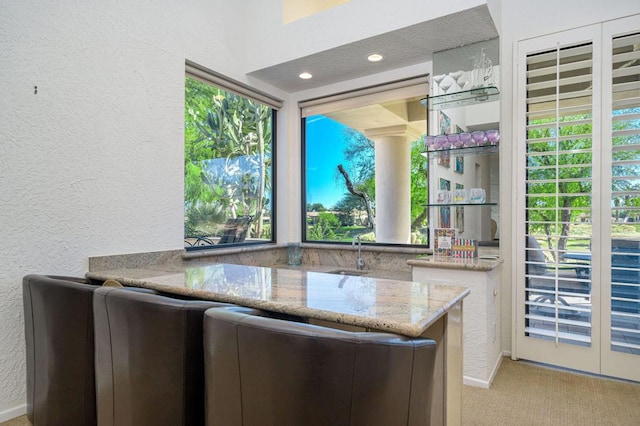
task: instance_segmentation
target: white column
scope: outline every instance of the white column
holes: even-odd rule
[[[410,189],[411,150],[410,141],[419,138],[418,134],[412,131],[406,124],[365,130],[365,135],[375,143],[375,164],[376,186],[375,197],[376,211],[376,243],[393,243],[406,244],[411,242],[410,233],[410,208],[411,196]]]

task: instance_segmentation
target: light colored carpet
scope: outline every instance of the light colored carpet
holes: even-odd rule
[[[468,426],[498,425],[521,426],[552,425],[635,425],[640,425],[640,384],[608,379],[553,369],[525,362],[504,358],[493,384],[490,390],[463,386],[463,425]]]
[[[0,426],[31,426],[31,422],[28,420],[26,415],[4,422],[0,423]]]
[[[595,425],[640,426],[640,383],[625,382],[558,370],[504,358],[493,385],[489,390],[463,386],[463,426],[526,426],[553,425],[562,426],[577,425],[584,426]],[[0,426],[30,426],[25,415],[16,419],[0,424]]]

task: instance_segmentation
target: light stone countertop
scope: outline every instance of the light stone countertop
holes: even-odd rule
[[[409,260],[406,262],[413,267],[439,268],[445,269],[468,270],[490,272],[502,264],[504,261],[496,256],[491,256],[469,259],[465,259],[440,256],[430,256],[426,257]]]
[[[291,268],[286,269],[228,264],[207,264],[203,265],[178,267],[174,265],[162,267],[105,270],[86,273],[87,278],[101,280],[114,279],[125,285],[149,288],[164,292],[204,299],[225,302],[308,318],[346,324],[415,337],[419,336],[449,309],[469,294],[469,290],[465,287],[432,283],[422,283],[367,276],[342,275]]]

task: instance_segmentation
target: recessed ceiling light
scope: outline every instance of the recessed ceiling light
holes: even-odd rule
[[[367,59],[372,62],[378,62],[383,60],[384,59],[383,55],[375,53],[370,55],[369,55]]]
[[[311,79],[313,77],[311,73],[307,72],[302,72],[304,73],[299,74],[299,78],[304,79]]]

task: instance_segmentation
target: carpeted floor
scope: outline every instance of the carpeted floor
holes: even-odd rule
[[[598,425],[635,426],[640,425],[640,384],[608,379],[558,370],[504,358],[493,385],[489,390],[464,386],[463,391],[463,426],[531,426],[546,425],[563,426],[576,425],[583,426]],[[0,424],[0,426],[30,426],[26,416]]]
[[[558,370],[504,358],[491,389],[487,390],[465,386],[463,390],[463,425],[468,426],[499,425],[520,426],[551,425],[599,425],[635,426],[640,425],[640,383],[634,383],[608,379]]]
[[[31,426],[30,422],[25,415],[8,421],[6,422],[0,423],[0,426]]]

